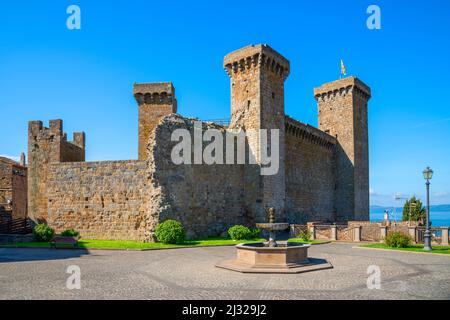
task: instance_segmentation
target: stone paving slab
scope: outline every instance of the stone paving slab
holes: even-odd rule
[[[0,249],[0,299],[184,299],[253,299],[257,300],[274,299],[450,299],[450,261],[448,257],[429,255],[412,255],[408,253],[354,249],[354,244],[333,243],[309,248],[309,256],[318,259],[325,259],[333,265],[333,269],[297,274],[244,274],[213,267],[218,261],[235,258],[235,249],[231,247],[195,248],[136,252],[132,251],[108,251],[29,249]],[[69,265],[78,265],[81,270],[81,290],[70,290],[66,288],[66,282],[69,275],[66,271]],[[367,268],[372,265],[380,266],[381,273],[381,290],[367,288]]]

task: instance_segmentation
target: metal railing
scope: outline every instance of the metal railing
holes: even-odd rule
[[[204,120],[201,121],[205,122],[210,122],[215,123],[222,126],[229,126],[230,122],[230,119],[228,118],[224,118],[220,119],[216,119]]]

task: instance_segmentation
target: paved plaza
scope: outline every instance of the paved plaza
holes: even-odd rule
[[[450,299],[450,256],[431,255],[359,249],[353,244],[334,243],[314,246],[310,250],[309,257],[326,259],[333,265],[334,269],[291,275],[242,274],[213,267],[219,261],[233,258],[236,253],[234,247],[216,247],[147,251],[121,251],[25,249],[0,249],[0,299],[258,299]],[[66,280],[70,275],[66,272],[69,265],[78,265],[81,270],[81,290],[70,290],[66,288]],[[379,266],[381,271],[381,289],[367,289],[367,268],[372,265]]]

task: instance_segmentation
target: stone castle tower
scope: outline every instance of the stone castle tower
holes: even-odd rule
[[[42,121],[30,121],[28,129],[28,157],[29,161],[28,168],[28,211],[31,218],[37,221],[46,221],[48,213],[48,199],[46,195],[47,177],[50,163],[72,162],[85,161],[85,132],[77,132],[73,134],[73,141],[67,141],[67,134],[63,132],[63,124],[62,120],[51,120],[49,123],[49,128],[44,127]]]
[[[318,104],[318,115],[319,129],[335,137],[339,143],[336,149],[336,174],[339,178],[336,184],[336,209],[339,220],[369,218],[369,170],[368,147],[368,102],[371,96],[371,89],[358,79],[353,76],[326,84],[314,90],[314,94]]]
[[[245,130],[274,129],[279,129],[279,145],[284,147],[285,141],[284,83],[290,73],[290,62],[267,45],[252,45],[230,53],[224,59],[224,67],[231,80],[231,115],[230,128],[241,128]],[[256,158],[258,166],[247,166],[245,174],[245,186],[247,210],[252,211],[257,221],[264,221],[266,208],[275,207],[278,219],[283,219],[285,202],[285,185],[284,148],[280,148],[279,170],[276,175],[264,176],[259,175],[259,166],[261,166],[261,154],[259,136],[255,135],[248,139],[248,146]],[[270,130],[267,135],[270,137]]]
[[[171,82],[167,83],[159,83],[137,84],[134,85],[133,92],[139,107],[139,118],[138,122],[139,129],[138,140],[138,160],[147,160],[147,150],[146,150],[150,134],[164,116],[177,112],[177,102],[175,96],[175,90]]]

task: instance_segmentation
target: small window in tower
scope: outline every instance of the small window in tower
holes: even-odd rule
[[[251,103],[251,102],[249,99],[247,102],[247,107],[250,107]]]
[[[276,93],[272,92],[272,99],[275,99],[275,94]]]

